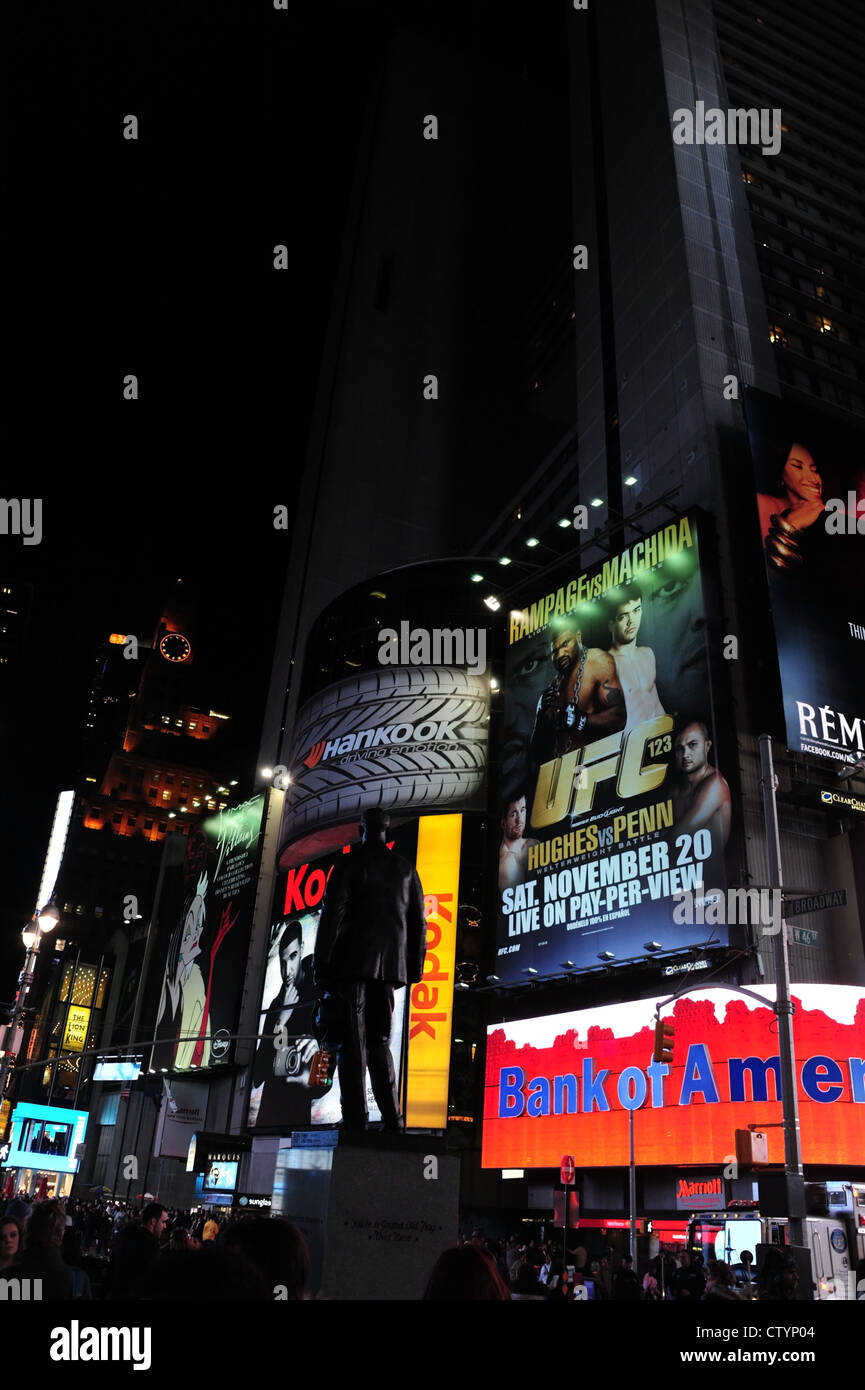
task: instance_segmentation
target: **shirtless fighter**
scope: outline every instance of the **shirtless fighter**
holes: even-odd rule
[[[650,647],[637,646],[637,637],[642,619],[642,595],[634,585],[622,590],[620,600],[610,611],[608,625],[612,640],[609,652],[614,659],[619,679],[625,696],[627,717],[625,729],[629,730],[635,725],[665,713],[657,690],[655,654]]]
[[[551,658],[558,674],[539,697],[531,743],[532,758],[538,766],[593,742],[601,737],[622,731],[626,722],[625,698],[613,658],[599,648],[583,648],[582,634],[574,619],[564,619],[554,626],[551,641]]]
[[[693,721],[683,728],[674,740],[674,756],[680,775],[673,794],[675,830],[694,834],[703,827],[708,828],[712,836],[713,847],[718,844],[725,845],[729,839],[731,815],[731,797],[728,784],[718,770],[708,763],[708,753],[712,746],[706,724]]]
[[[527,807],[525,794],[520,793],[506,802],[501,822],[503,837],[499,853],[498,886],[501,891],[522,882],[527,876],[527,856],[529,847],[539,844],[537,840],[525,837]]]

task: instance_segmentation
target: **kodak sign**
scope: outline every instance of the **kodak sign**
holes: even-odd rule
[[[422,980],[411,986],[410,993],[406,1122],[408,1127],[444,1129],[446,1125],[452,1028],[462,815],[420,817],[416,866],[424,891],[427,928],[427,948]]]

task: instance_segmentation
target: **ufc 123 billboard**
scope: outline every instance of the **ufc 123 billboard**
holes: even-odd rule
[[[586,571],[563,570],[537,590],[527,589],[522,607],[510,613],[506,665],[501,840],[498,858],[497,974],[504,982],[524,979],[527,969],[545,975],[596,965],[603,951],[621,960],[641,955],[650,936],[669,949],[696,944],[727,944],[726,925],[702,926],[701,889],[725,889],[724,853],[736,809],[717,752],[705,641],[705,613],[697,517],[681,517]],[[682,893],[693,894],[698,913],[680,911]]]
[[[756,503],[769,586],[783,696],[788,747],[837,762],[856,761],[865,747],[865,435],[825,416],[789,404],[749,387],[746,392],[746,411],[756,487]]]

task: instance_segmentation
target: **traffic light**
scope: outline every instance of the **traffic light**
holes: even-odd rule
[[[659,1019],[655,1022],[654,1033],[653,1062],[672,1063],[673,1057],[674,1026],[672,1022]]]

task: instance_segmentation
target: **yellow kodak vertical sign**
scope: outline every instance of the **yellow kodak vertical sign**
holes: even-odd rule
[[[406,1121],[407,1127],[446,1128],[452,1029],[462,815],[420,817],[416,866],[424,893],[427,925],[427,949],[422,980],[410,987],[408,1066]]]

